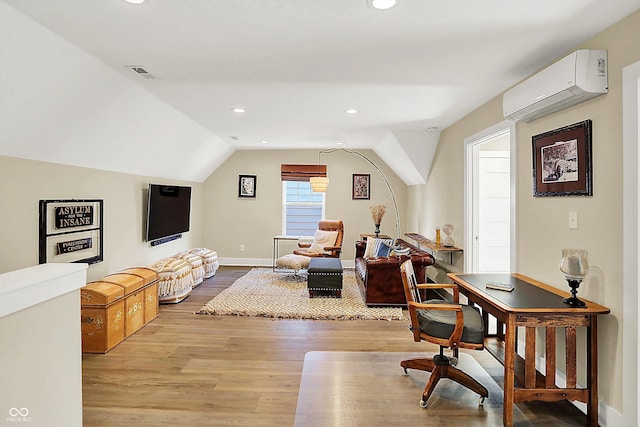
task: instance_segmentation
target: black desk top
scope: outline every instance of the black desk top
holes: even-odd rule
[[[551,308],[577,308],[563,302],[565,297],[558,295],[520,279],[512,276],[507,273],[493,274],[480,273],[476,274],[457,274],[456,276],[499,301],[508,306],[515,308],[533,309],[538,308],[548,309]],[[505,291],[486,288],[486,283],[490,281],[505,283],[511,283],[514,287],[513,291]]]

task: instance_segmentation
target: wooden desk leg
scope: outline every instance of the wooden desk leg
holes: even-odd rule
[[[598,348],[597,344],[598,340],[597,333],[597,316],[590,316],[590,326],[588,327],[587,338],[587,385],[589,388],[589,401],[587,407],[587,413],[588,425],[594,427],[598,427],[598,382],[597,367],[598,363],[597,358]]]
[[[504,369],[504,391],[503,414],[503,423],[505,427],[509,427],[513,426],[513,417],[514,395],[515,381],[514,377],[515,355],[516,348],[515,344],[516,338],[516,330],[515,315],[510,314],[507,319],[506,325],[505,338]]]

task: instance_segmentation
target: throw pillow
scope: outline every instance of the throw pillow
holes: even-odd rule
[[[378,256],[377,254],[379,249],[380,245],[384,242],[389,245],[393,244],[393,239],[386,239],[372,238],[367,238],[367,243],[364,255],[364,258],[374,258]]]
[[[393,248],[391,245],[383,241],[378,248],[377,252],[376,253],[376,257],[389,257],[390,254]]]
[[[394,249],[394,254],[399,257],[400,256],[406,256],[410,255],[411,251],[411,249],[407,247],[399,247]]]
[[[326,246],[334,246],[338,235],[338,231],[332,231],[316,230],[312,244],[308,250],[312,253],[323,253]]]
[[[366,241],[366,244],[365,251],[363,255],[364,259],[371,258],[374,256],[373,250],[374,248],[375,239],[370,237],[368,237]]]

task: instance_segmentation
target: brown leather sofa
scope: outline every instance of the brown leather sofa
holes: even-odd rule
[[[366,241],[356,241],[355,274],[361,292],[368,306],[405,306],[406,302],[400,270],[401,263],[407,260],[408,256],[396,256],[372,258],[367,259],[363,257],[366,247]],[[434,263],[434,259],[430,254],[399,238],[397,243],[403,247],[407,247],[411,249],[410,255],[416,276],[420,283],[426,283],[426,268]]]

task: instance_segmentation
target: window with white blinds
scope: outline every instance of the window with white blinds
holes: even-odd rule
[[[292,236],[313,236],[317,228],[317,222],[324,218],[325,204],[325,193],[319,193],[313,192],[309,182],[305,181],[289,181],[285,180],[283,183],[283,235]]]

